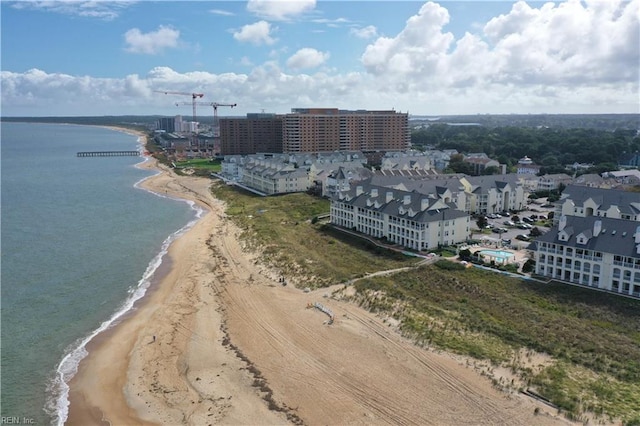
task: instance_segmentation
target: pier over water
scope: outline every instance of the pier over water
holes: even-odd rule
[[[110,157],[133,156],[139,156],[141,152],[133,150],[134,151],[101,151],[79,152],[77,153],[77,157]]]

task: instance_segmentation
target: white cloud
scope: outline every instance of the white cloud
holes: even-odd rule
[[[240,65],[248,67],[251,66],[253,66],[253,63],[249,57],[245,56],[243,56],[240,61]]]
[[[317,19],[312,19],[311,22],[321,24],[325,24],[329,26],[336,27],[337,27],[342,24],[346,24],[352,21],[346,18],[337,18],[333,19],[321,18],[315,18]]]
[[[356,37],[364,39],[369,39],[377,36],[377,29],[374,25],[370,25],[365,27],[359,28],[351,28],[350,30],[350,34]]]
[[[226,16],[234,16],[234,14],[235,13],[220,9],[212,9],[208,11],[210,12],[209,13],[217,15]]]
[[[417,14],[408,19],[404,29],[394,37],[381,37],[367,47],[361,59],[368,72],[386,82],[386,88],[411,91],[417,93],[450,88],[468,96],[486,91],[511,95],[517,91],[519,96],[540,99],[541,87],[554,87],[553,93],[567,95],[572,89],[583,88],[583,93],[600,93],[606,85],[608,91],[619,90],[622,98],[628,99],[628,84],[637,91],[640,59],[638,0],[626,1],[617,0],[608,2],[587,2],[571,1],[558,4],[548,3],[536,8],[521,1],[515,4],[509,13],[492,19],[484,25],[482,34],[466,34],[458,40],[443,28],[449,21],[448,11],[435,3],[426,3]]]
[[[318,67],[328,60],[330,55],[328,52],[321,52],[312,48],[301,48],[287,60],[287,67],[294,69],[305,69]]]
[[[636,0],[630,2],[614,0],[605,2],[586,2],[570,1],[556,5],[549,3],[538,9],[532,8],[523,2],[516,3],[508,14],[494,18],[485,25],[484,32],[488,40],[493,44],[491,52],[504,79],[515,82],[555,84],[559,83],[570,84],[615,80],[638,81],[638,64],[640,60],[640,23],[638,16],[640,3]]]
[[[127,46],[125,50],[132,53],[153,54],[161,53],[164,49],[177,47],[179,42],[180,32],[170,27],[160,26],[158,30],[147,33],[143,33],[137,28],[130,29],[124,35]]]
[[[280,21],[291,19],[306,12],[314,9],[316,4],[316,0],[249,0],[247,4],[247,10],[252,13],[264,19]]]
[[[376,74],[384,74],[388,72],[403,74],[422,74],[426,72],[431,73],[437,70],[438,61],[446,55],[454,39],[452,33],[442,33],[443,26],[449,22],[449,15],[447,10],[437,4],[429,2],[422,6],[418,14],[409,18],[404,29],[394,38],[380,37],[372,44],[367,47],[361,59],[364,65],[369,72]]]
[[[283,113],[295,107],[330,106],[348,109],[395,109],[416,114],[529,113],[625,113],[638,111],[640,45],[636,41],[640,30],[638,19],[640,0],[609,2],[566,2],[533,7],[523,3],[515,4],[511,11],[486,22],[475,32],[456,38],[445,29],[449,19],[447,10],[434,3],[426,3],[417,14],[406,21],[405,27],[396,34],[375,39],[361,55],[364,71],[334,70],[324,66],[329,53],[310,49],[302,49],[290,56],[285,48],[273,50],[268,62],[256,65],[243,61],[251,70],[246,73],[215,74],[207,72],[180,73],[168,67],[156,67],[145,74],[109,79],[51,73],[36,69],[25,72],[1,71],[2,111],[5,116],[37,115],[176,114],[175,99],[152,91],[165,90],[206,93],[203,100],[238,103],[233,115],[262,110]],[[240,31],[234,37],[261,43],[271,40],[271,27],[265,21],[261,31]],[[322,71],[302,73],[315,67]]]
[[[18,9],[22,9],[39,10],[43,11],[91,18],[95,18],[109,21],[118,17],[122,10],[136,3],[135,1],[122,1],[114,2],[92,1],[79,1],[20,1],[12,3],[11,7]]]
[[[274,60],[253,68],[248,74],[227,73],[219,74],[204,72],[179,73],[168,67],[156,67],[144,75],[130,75],[124,78],[99,78],[50,73],[35,69],[22,73],[1,71],[3,116],[46,116],[152,114],[174,115],[178,113],[174,102],[190,99],[154,93],[153,90],[164,90],[205,93],[204,101],[231,102],[239,104],[233,115],[261,111],[284,113],[295,107],[331,106],[347,109],[394,109],[417,114],[473,114],[479,112],[504,113],[619,113],[637,111],[638,84],[630,82],[575,86],[530,85],[522,87],[515,84],[491,82],[473,77],[467,85],[460,83],[467,81],[457,77],[454,84],[438,87],[430,84],[428,75],[421,81],[355,72],[339,73],[320,72],[312,74],[285,73]]]
[[[234,32],[233,38],[241,42],[248,42],[257,45],[265,44],[268,45],[275,43],[276,39],[271,37],[271,30],[272,32],[271,24],[265,21],[260,21],[253,24],[243,26],[240,31]]]

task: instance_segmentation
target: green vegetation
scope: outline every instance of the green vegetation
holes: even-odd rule
[[[635,127],[619,128],[615,131],[584,128],[515,127],[511,126],[497,127],[493,125],[479,126],[453,126],[438,123],[411,132],[412,145],[430,145],[440,149],[455,149],[462,153],[482,152],[504,164],[508,164],[509,171],[513,172],[518,160],[526,155],[542,166],[541,173],[563,173],[565,165],[576,162],[594,164],[593,169],[586,172],[596,173],[617,168],[616,164],[621,154],[640,150],[640,138],[636,133]],[[466,164],[452,159],[454,171],[468,172]]]
[[[302,287],[316,288],[347,281],[371,272],[408,266],[416,263],[420,259],[407,257],[395,252],[379,247],[368,241],[337,231],[314,218],[329,211],[329,201],[301,193],[270,197],[259,197],[226,185],[214,185],[213,191],[215,196],[228,202],[227,213],[244,231],[242,237],[253,249],[259,249],[264,261],[277,267],[287,276],[295,276],[302,280]]]
[[[571,416],[577,418],[586,411],[630,421],[640,416],[640,406],[635,402],[640,400],[640,302],[559,284],[543,284],[510,278],[473,268],[467,269],[442,259],[434,265],[385,277],[376,277],[355,283],[359,302],[370,309],[388,314],[401,321],[401,330],[419,343],[442,348],[481,359],[488,359],[496,365],[508,366],[517,371],[526,383],[548,398]],[[553,356],[556,362],[536,374],[531,368],[513,363],[514,354],[522,347]]]
[[[221,172],[221,160],[211,159],[205,159],[199,158],[197,159],[191,159],[183,161],[177,161],[175,165],[177,169],[194,169],[194,174],[199,175],[209,176],[213,172]]]
[[[431,266],[421,266],[392,275],[363,278],[354,283],[357,293],[354,300],[370,310],[399,320],[401,331],[420,345],[437,347],[507,367],[520,376],[522,381],[511,386],[533,389],[548,398],[570,417],[578,419],[585,411],[606,419],[620,419],[626,424],[640,424],[640,352],[640,302],[561,284],[544,284],[516,279],[474,268],[467,268],[447,260],[440,260]],[[415,265],[416,259],[405,258],[371,243],[336,231],[314,219],[329,210],[329,201],[301,194],[264,198],[246,194],[233,187],[217,184],[213,194],[229,203],[227,213],[244,231],[242,237],[246,243],[261,251],[265,261],[281,269],[285,275],[298,277],[301,286],[318,287],[351,280],[377,271]],[[549,354],[553,359],[543,368],[534,368],[518,358],[523,347],[529,353]],[[494,379],[494,383],[503,387],[507,385]]]

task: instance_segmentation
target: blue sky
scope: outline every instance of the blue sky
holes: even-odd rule
[[[1,1],[1,30],[2,116],[120,115],[125,114],[190,114],[190,107],[176,107],[174,102],[189,101],[190,97],[159,94],[156,90],[205,93],[203,101],[239,104],[233,111],[220,111],[220,115],[238,115],[261,111],[283,113],[299,107],[335,107],[347,109],[394,109],[412,114],[541,113],[639,113],[640,24],[639,19],[640,0],[574,1],[552,3],[499,1],[442,1],[438,2],[396,1],[152,1],[108,2],[80,1]]]

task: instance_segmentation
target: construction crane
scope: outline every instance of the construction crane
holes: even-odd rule
[[[153,91],[157,93],[171,94],[180,95],[191,96],[192,100],[191,104],[193,108],[193,121],[197,123],[196,112],[196,104],[197,104],[196,100],[197,98],[201,98],[205,95],[201,93],[175,92],[177,91]]]
[[[157,90],[153,92],[159,93],[170,94],[178,95],[191,96],[192,100],[191,104],[193,110],[192,115],[195,128],[195,131],[193,135],[194,141],[192,141],[192,144],[198,144],[197,128],[198,129],[197,123],[196,108],[196,103],[197,105],[196,99],[204,97],[204,94],[200,93],[193,93],[173,91],[161,91]]]
[[[214,137],[219,137],[220,135],[218,115],[217,108],[220,106],[224,106],[233,108],[237,106],[236,102],[232,104],[228,103],[208,102],[196,102],[197,105],[206,106],[212,106],[214,110],[213,125]],[[177,106],[182,105],[189,105],[185,102],[180,103],[176,103]]]

